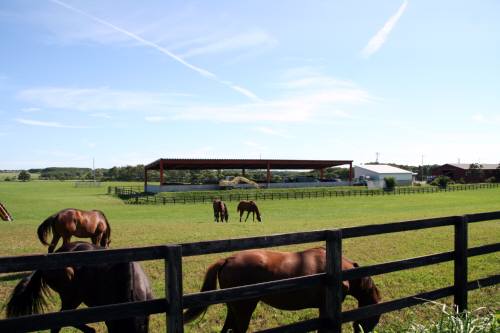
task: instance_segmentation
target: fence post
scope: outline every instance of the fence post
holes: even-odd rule
[[[166,280],[165,282],[166,288],[166,298],[169,304],[167,316],[167,333],[183,333],[183,315],[182,298],[183,294],[182,281],[182,249],[181,245],[167,245],[166,248],[165,276]]]
[[[324,314],[319,313],[326,323],[325,332],[330,333],[340,333],[342,328],[341,319],[342,307],[341,309],[342,299],[342,268],[341,264],[342,260],[341,254],[342,248],[342,234],[340,229],[335,230],[330,230],[326,231],[326,271],[327,275],[326,279],[325,302],[325,307]]]
[[[468,235],[468,216],[464,215],[455,223],[454,242],[455,251],[454,256],[454,304],[457,306],[459,313],[467,309],[468,296],[467,291],[468,272],[467,261]]]

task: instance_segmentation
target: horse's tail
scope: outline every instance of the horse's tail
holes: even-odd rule
[[[42,244],[46,245],[50,245],[47,241],[47,237],[52,231],[53,225],[56,220],[58,212],[49,217],[40,224],[37,230],[37,234],[39,239]]]
[[[6,313],[7,317],[15,317],[23,315],[28,315],[42,312],[46,304],[44,296],[48,291],[46,284],[42,277],[42,271],[36,270],[19,282],[12,293],[7,304]]]
[[[256,204],[254,202],[253,204],[257,218],[258,221],[261,222],[261,217],[260,212]]]
[[[217,278],[219,272],[226,263],[226,259],[221,259],[215,263],[210,266],[207,270],[201,290],[202,292],[205,291],[213,290],[217,289]],[[183,318],[184,323],[187,323],[195,319],[201,315],[201,314],[207,310],[208,306],[196,306],[187,309],[184,313]]]
[[[240,202],[237,207],[237,212],[239,212],[243,210],[242,206],[242,202]]]
[[[100,245],[104,247],[108,247],[108,246],[111,241],[111,227],[109,222],[106,216],[105,215],[102,211],[99,211],[99,212],[103,217],[106,224],[106,229],[104,237],[101,238],[101,243]]]

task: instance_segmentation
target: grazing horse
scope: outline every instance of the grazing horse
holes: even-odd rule
[[[50,216],[38,227],[37,232],[39,240],[45,245],[49,245],[48,252],[52,254],[61,236],[63,239],[63,245],[69,243],[72,236],[83,238],[90,237],[93,244],[105,247],[109,247],[111,232],[111,227],[106,217],[103,212],[97,210],[87,211],[69,208],[60,211]],[[53,238],[50,244],[47,241],[47,235],[53,233]]]
[[[149,281],[147,277],[139,264],[135,262],[130,263],[100,264],[89,266],[78,266],[47,270],[36,270],[19,282],[12,293],[7,306],[7,317],[13,317],[43,312],[45,303],[44,296],[48,291],[47,286],[54,290],[59,294],[61,302],[61,311],[75,309],[82,303],[90,307],[124,302],[149,300],[153,298]],[[109,333],[148,333],[149,316],[138,316],[129,318],[110,320],[105,321]],[[64,245],[55,252],[69,252],[95,250],[104,248],[85,242],[75,242]],[[73,326],[85,333],[96,333],[95,329],[85,324],[81,324]],[[60,331],[61,327],[52,327],[50,333],[56,333]]]
[[[201,291],[216,290],[218,281],[221,289],[296,277],[325,272],[326,253],[325,248],[314,248],[299,252],[282,252],[263,250],[252,250],[242,251],[209,266],[205,276]],[[274,294],[252,299],[234,301],[227,303],[227,316],[221,332],[243,333],[247,331],[251,317],[259,300],[281,310],[296,310],[308,308],[319,308],[321,317],[325,313],[325,288],[321,287],[313,287],[284,294]],[[343,299],[350,294],[358,300],[358,306],[380,303],[381,295],[370,276],[365,278],[343,281]],[[361,332],[360,327],[366,332],[373,330],[379,320],[380,315],[374,316],[354,323],[354,332]],[[196,306],[187,309],[184,313],[184,323],[194,320],[207,309],[207,306]],[[359,265],[346,258],[342,258],[342,270],[348,270]]]
[[[215,222],[219,222],[219,218],[221,222],[228,222],[229,215],[226,204],[221,200],[216,198],[213,202],[214,220]]]
[[[255,202],[253,201],[249,201],[243,200],[241,201],[240,201],[237,207],[237,212],[241,213],[240,214],[240,223],[243,214],[246,210],[247,214],[245,221],[246,222],[249,216],[250,212],[252,213],[252,221],[256,220],[255,219],[255,215],[257,216],[257,220],[261,223],[261,216],[258,208]]]

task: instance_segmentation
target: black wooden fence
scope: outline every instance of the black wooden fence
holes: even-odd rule
[[[397,187],[392,191],[387,191],[380,189],[374,189],[356,188],[345,190],[335,190],[327,188],[302,190],[284,191],[250,191],[231,193],[231,191],[221,191],[216,194],[198,194],[189,195],[184,192],[178,195],[164,196],[153,193],[142,192],[142,188],[137,186],[133,187],[108,187],[108,194],[113,193],[129,204],[158,204],[162,205],[171,204],[210,203],[216,198],[226,201],[255,200],[280,200],[303,199],[317,198],[379,196],[390,195],[402,195],[424,193],[449,192],[481,189],[490,188],[498,188],[500,184],[496,183],[483,183],[479,184],[463,184],[453,185],[443,189],[435,186],[413,187]]]
[[[331,332],[341,332],[341,324],[401,309],[448,296],[454,296],[454,302],[460,310],[467,309],[467,291],[500,283],[499,274],[472,281],[467,281],[467,258],[479,255],[500,251],[500,242],[468,249],[468,224],[477,222],[500,220],[500,211],[484,213],[354,227],[267,236],[167,245],[85,252],[61,253],[0,258],[0,273],[19,272],[28,270],[61,268],[76,263],[83,265],[98,262],[121,262],[163,259],[165,263],[166,295],[162,298],[146,301],[117,304],[0,320],[0,332],[20,332],[46,329],[56,326],[64,326],[166,312],[167,322],[166,332],[183,332],[182,310],[193,305],[207,305],[257,297],[275,293],[283,293],[320,285],[325,285],[328,304],[326,316],[266,330],[260,332],[307,332],[323,328]],[[182,294],[182,257],[234,251],[314,242],[326,241],[327,257],[326,272],[318,274],[233,288],[189,294]],[[438,227],[454,226],[454,251],[383,263],[341,271],[342,239]],[[341,310],[341,281],[382,274],[440,263],[454,260],[454,285],[402,298],[343,312]]]

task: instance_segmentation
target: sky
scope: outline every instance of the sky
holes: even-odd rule
[[[0,2],[0,169],[22,169],[52,167],[93,167],[102,168],[149,163],[159,158],[233,158],[354,160],[354,165],[374,161],[400,164],[499,163],[500,157],[500,0],[469,1],[391,0],[369,1],[183,1],[5,0]]]

